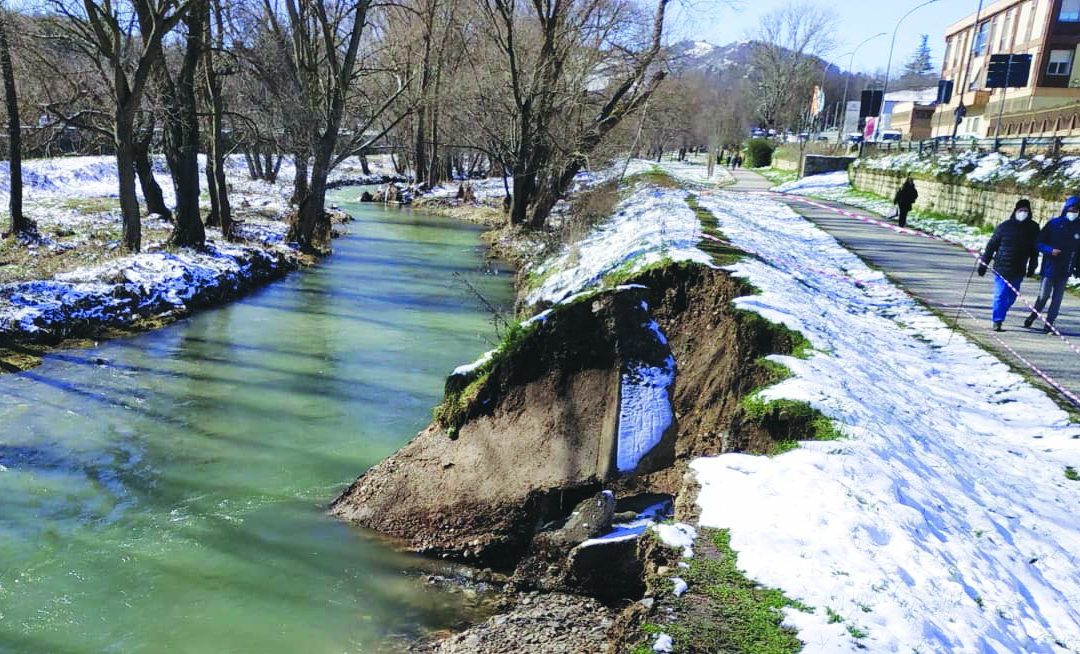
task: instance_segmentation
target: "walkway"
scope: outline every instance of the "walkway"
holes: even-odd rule
[[[865,261],[883,271],[893,280],[940,315],[945,315],[951,323],[963,297],[965,285],[973,269],[975,259],[960,246],[911,234],[903,234],[840,214],[817,205],[824,205],[875,218],[881,217],[864,210],[823,200],[813,200],[813,205],[800,198],[777,196],[795,211],[816,224]],[[960,330],[984,347],[1033,378],[1032,366],[1041,370],[1075,396],[1080,396],[1080,355],[1057,336],[1042,334],[1040,323],[1031,329],[1023,328],[1022,321],[1028,312],[1021,299],[1009,314],[1003,334],[991,332],[990,311],[993,290],[992,273],[983,278],[974,277],[963,304],[972,315],[961,314],[958,323]],[[1080,299],[1071,294],[1066,296],[1056,327],[1080,351]],[[736,185],[730,188],[737,191],[764,192],[773,185],[759,174],[745,170],[735,170]],[[1036,280],[1028,279],[1023,283],[1022,294],[1034,296],[1037,290]],[[1069,404],[1065,396],[1041,379],[1034,380]]]

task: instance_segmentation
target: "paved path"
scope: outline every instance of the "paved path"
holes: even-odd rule
[[[951,322],[957,311],[975,259],[960,246],[915,235],[903,234],[830,211],[798,199],[778,197],[798,213],[815,223],[864,260],[886,273],[890,278]],[[1073,352],[1058,336],[1042,334],[1039,322],[1034,329],[1024,329],[1022,322],[1028,311],[1019,301],[1010,312],[1004,327],[1006,332],[994,334],[991,330],[990,310],[993,290],[992,273],[983,278],[974,277],[963,304],[976,318],[961,314],[958,327],[970,337],[1029,375],[1032,370],[1021,357],[1043,371],[1073,394],[1080,397],[1080,354]],[[1056,327],[1080,350],[1080,297],[1067,293]],[[738,183],[730,189],[738,191],[766,191],[773,184],[753,171],[733,170]],[[1033,302],[1038,288],[1037,279],[1026,279],[1020,291]],[[881,218],[865,210],[816,199],[817,204],[837,207],[862,215]],[[1069,400],[1041,380],[1036,380],[1067,404]],[[1016,351],[1010,353],[1004,344]]]

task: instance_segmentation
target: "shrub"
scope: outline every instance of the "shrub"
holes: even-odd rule
[[[772,155],[775,147],[769,140],[761,138],[749,139],[746,144],[745,149],[750,167],[757,168],[770,166],[772,161]]]

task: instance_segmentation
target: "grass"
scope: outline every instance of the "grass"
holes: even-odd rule
[[[64,199],[61,203],[62,207],[82,214],[95,215],[120,210],[119,202],[116,198],[102,197],[73,197]]]
[[[714,264],[721,266],[733,264],[745,256],[744,252],[731,245],[725,240],[718,241],[710,239],[702,239],[697,247],[711,256]],[[705,233],[717,239],[725,239],[718,227],[718,221],[713,213],[700,205],[696,195],[691,194],[686,197],[686,202],[700,222]]]
[[[1066,466],[1064,473],[1066,479],[1072,481],[1080,481],[1080,474],[1075,467],[1071,466]]]
[[[785,453],[797,448],[799,440],[834,441],[843,438],[843,434],[832,420],[805,402],[787,399],[769,400],[763,399],[760,392],[754,392],[744,397],[742,402],[745,418],[749,421],[758,423],[764,426],[771,425],[775,427],[766,429],[773,434],[786,429],[787,436],[779,436],[776,445],[768,453],[773,456]]]
[[[462,425],[468,420],[488,385],[492,372],[515,354],[530,335],[538,329],[541,323],[537,321],[526,324],[515,322],[507,331],[489,359],[467,375],[468,381],[459,388],[448,388],[441,403],[433,411],[433,420],[445,429],[451,438],[455,438]]]
[[[798,174],[794,171],[783,170],[770,167],[766,168],[754,169],[759,174],[760,174],[772,183],[778,185],[789,182],[794,181],[798,179]]]
[[[649,185],[672,189],[681,188],[680,183],[658,166],[654,166],[649,170],[626,176],[623,181],[623,186],[627,188],[631,188],[636,185]]]
[[[689,593],[673,600],[673,606],[683,615],[679,622],[664,625],[646,624],[641,631],[650,636],[661,631],[672,636],[676,652],[737,652],[749,654],[793,654],[803,648],[794,630],[782,626],[784,608],[812,611],[810,607],[785,597],[782,591],[762,586],[747,578],[737,567],[737,553],[730,547],[730,536],[727,530],[702,529],[700,539],[707,539],[712,548],[697,547],[699,555],[689,561],[690,567],[681,575],[691,588]],[[632,652],[650,652],[651,637],[648,642],[635,648]],[[716,553],[700,554],[714,548]]]

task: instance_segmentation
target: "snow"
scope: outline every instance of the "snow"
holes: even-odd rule
[[[537,269],[536,274],[546,277],[541,285],[526,296],[525,303],[531,306],[541,302],[557,303],[600,283],[605,275],[627,265],[636,271],[664,259],[696,261],[708,265],[712,260],[695,246],[701,239],[701,224],[685,202],[685,191],[644,186],[637,189],[616,207],[615,214],[574,247],[565,249],[561,254]]]
[[[845,170],[809,176],[782,184],[772,189],[777,192],[804,194],[812,194],[834,189],[850,189],[849,175]]]
[[[467,375],[487,364],[494,356],[497,351],[493,349],[488,351],[483,354],[475,361],[469,364],[464,364],[455,368],[452,373],[452,376],[462,376]],[[540,318],[542,320],[539,315],[533,319]]]
[[[693,544],[697,537],[697,531],[693,526],[683,523],[675,523],[673,524],[661,524],[656,526],[655,530],[660,541],[669,548],[682,550],[682,554],[683,558],[692,558],[694,555],[693,548]]]
[[[175,252],[147,252],[116,259],[100,266],[79,269],[58,275],[52,280],[38,280],[0,285],[0,338],[17,337],[67,336],[72,329],[88,322],[98,326],[124,327],[150,315],[185,314],[216,297],[236,295],[252,285],[266,281],[294,266],[292,255],[282,247],[272,249],[220,243],[208,245],[204,250],[180,249]]]
[[[776,458],[733,454],[696,459],[690,466],[700,485],[700,526],[728,529],[746,575],[816,608],[811,614],[788,608],[785,622],[798,629],[806,652],[1076,652],[1080,647],[1080,548],[1080,484],[1064,478],[1064,467],[1080,463],[1080,430],[1052,400],[999,361],[960,336],[819,229],[767,195],[718,192],[701,198],[733,245],[761,254],[730,266],[733,273],[750,281],[762,294],[738,299],[737,305],[804,333],[816,351],[809,359],[773,357],[791,368],[794,376],[764,391],[765,397],[806,401],[842,426],[848,440],[808,443]],[[831,623],[826,608],[845,618]],[[848,626],[869,633],[854,639]]]
[[[673,583],[673,593],[675,597],[681,597],[688,589],[688,585],[686,581],[678,577],[674,577],[669,580]]]
[[[680,182],[694,186],[713,186],[734,183],[734,176],[722,165],[718,164],[714,166],[713,177],[708,177],[707,159],[708,155],[697,155],[691,154],[683,161],[646,162],[658,168]]]
[[[668,356],[663,367],[653,366],[638,362],[631,362],[621,375],[619,416],[616,453],[617,469],[620,473],[629,473],[635,470],[643,457],[657,445],[671,426],[674,418],[669,389],[675,378],[676,365],[673,357]],[[657,327],[654,332],[662,344],[667,342]]]
[[[627,522],[613,523],[611,531],[600,536],[582,542],[578,547],[587,547],[599,545],[603,545],[637,539],[641,535],[651,526],[671,513],[672,507],[670,500],[651,505],[636,515],[634,520]],[[612,491],[603,491],[607,494]]]
[[[659,633],[652,648],[653,652],[664,653],[669,653],[673,651],[673,640],[671,636],[664,633]]]
[[[296,266],[296,253],[284,243],[288,225],[280,219],[287,209],[294,167],[288,158],[282,163],[277,184],[249,180],[242,155],[233,155],[225,161],[235,213],[242,221],[235,224],[236,234],[251,245],[226,243],[217,229],[207,229],[208,246],[203,250],[162,251],[163,243],[144,233],[142,253],[115,258],[102,265],[84,266],[50,279],[38,279],[0,284],[0,337],[42,337],[67,334],[74,321],[90,321],[99,326],[129,326],[142,317],[186,313],[196,306],[240,293],[250,286],[273,278]],[[25,204],[29,216],[38,223],[41,237],[24,243],[30,253],[72,250],[77,258],[81,246],[93,243],[106,251],[119,249],[119,241],[101,241],[119,234],[121,222],[118,206],[108,201],[119,196],[114,156],[77,156],[23,161]],[[173,203],[173,188],[162,157],[155,157],[151,163],[167,204]],[[331,183],[364,178],[357,160],[348,160],[331,173]],[[144,232],[168,233],[172,224],[152,215],[142,220]],[[0,162],[0,200],[6,201],[11,186],[7,162]],[[373,179],[386,174],[386,158],[372,158]],[[200,157],[200,166],[205,169],[205,157]]]

